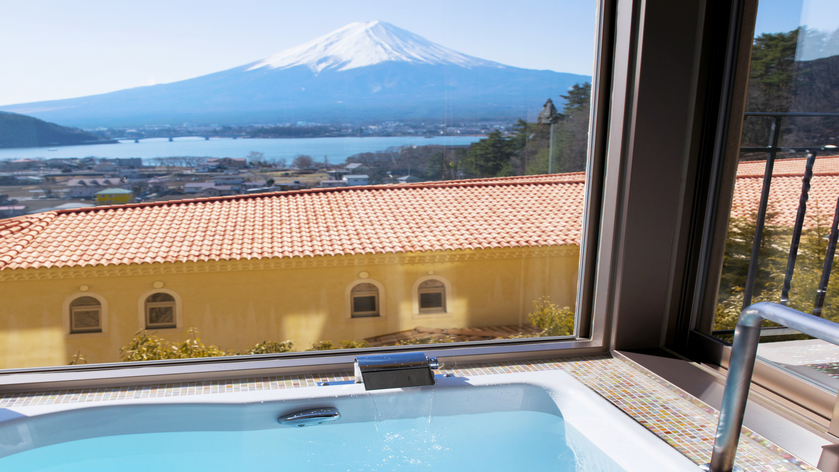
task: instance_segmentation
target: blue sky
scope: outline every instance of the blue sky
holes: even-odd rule
[[[525,0],[516,2],[428,0],[421,2],[354,0],[350,1],[206,0],[145,0],[141,2],[122,2],[91,0],[0,0],[0,44],[17,46],[0,48],[0,60],[4,73],[0,75],[0,105],[86,95],[157,83],[171,82],[239,66],[260,59],[328,33],[354,21],[383,20],[463,53],[519,67],[591,74],[596,0]]]
[[[756,28],[756,34],[789,31],[795,29],[800,25],[831,32],[839,28],[839,3],[835,0],[760,0]]]
[[[139,86],[183,80],[252,62],[325,34],[354,21],[384,20],[463,53],[513,66],[585,74],[591,74],[596,0],[522,0],[517,2],[484,0],[425,0],[421,3],[392,0],[321,0],[317,1],[259,0],[144,0],[140,2],[119,2],[99,0],[0,0],[0,64],[0,105],[89,95]],[[836,0],[761,0],[757,32],[790,31],[802,23],[832,32],[839,24]]]

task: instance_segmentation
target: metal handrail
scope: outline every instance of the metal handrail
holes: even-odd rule
[[[729,365],[711,462],[703,468],[712,472],[732,472],[741,430],[759,343],[762,321],[769,320],[839,346],[839,324],[774,303],[762,302],[749,306],[741,313],[736,326],[730,356]]]

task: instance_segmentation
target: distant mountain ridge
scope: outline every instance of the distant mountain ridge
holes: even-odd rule
[[[311,122],[352,122],[429,120],[434,121],[469,120],[475,121],[524,118],[537,113],[547,98],[556,100],[574,84],[590,81],[590,76],[517,68],[465,55],[384,22],[374,21],[347,25],[329,34],[261,60],[231,69],[183,81],[78,98],[5,106],[1,110],[23,113],[59,123],[81,127],[128,127],[156,124],[208,123],[219,124],[243,124]]]
[[[0,111],[0,148],[46,147],[51,146],[57,146],[104,143],[111,142],[93,134],[77,129],[70,128],[47,122],[28,116]]]

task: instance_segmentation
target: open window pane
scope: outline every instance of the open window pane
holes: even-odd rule
[[[168,14],[138,16],[134,6],[115,5],[106,12],[91,5],[54,3],[49,15],[21,1],[14,14],[40,20],[21,29],[0,29],[0,39],[17,46],[0,51],[5,73],[0,88],[0,129],[12,120],[22,131],[0,144],[0,288],[9,287],[0,306],[0,341],[34,319],[44,322],[26,332],[50,347],[0,362],[0,369],[39,366],[80,355],[92,363],[198,355],[260,354],[342,346],[357,347],[496,340],[510,346],[532,340],[564,342],[576,337],[576,312],[587,171],[597,1],[545,1],[514,9],[509,2],[461,3],[335,3],[325,12],[321,4],[270,2],[227,9],[192,9],[153,0],[143,8]],[[93,293],[107,301],[106,311],[76,310],[70,327],[69,299],[78,293]],[[186,339],[216,348],[174,352]],[[104,327],[102,336],[69,336],[70,332]],[[68,27],[88,32],[82,36],[67,34]],[[34,277],[38,270],[62,276]]]
[[[730,341],[739,314],[746,305],[761,301],[779,302],[799,310],[839,322],[839,271],[834,263],[834,246],[839,205],[839,150],[839,92],[835,72],[839,56],[839,9],[831,2],[761,2],[751,61],[751,73],[739,164],[713,333],[720,338]],[[837,391],[836,368],[839,364],[839,349],[821,341],[810,339],[793,330],[764,323],[758,356],[801,376]]]

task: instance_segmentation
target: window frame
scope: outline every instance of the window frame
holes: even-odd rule
[[[359,278],[348,285],[345,290],[345,317],[354,320],[375,320],[385,318],[385,286],[376,280],[369,278]],[[374,295],[377,309],[376,312],[360,312],[356,315],[354,301],[356,297],[367,297]],[[364,284],[370,284],[377,288],[377,292],[369,291],[362,292],[358,295],[354,295],[353,290],[358,286]]]
[[[418,289],[417,293],[419,301],[419,314],[429,314],[446,313],[446,293],[445,286],[440,286],[442,287],[424,288]],[[434,306],[424,307],[423,304],[423,295],[435,295],[433,294],[439,295],[439,304],[435,304]]]
[[[179,294],[172,290],[164,288],[155,288],[140,295],[138,299],[138,314],[139,330],[162,330],[181,329],[183,326],[183,309],[182,300]],[[150,326],[148,322],[148,304],[146,301],[148,298],[157,293],[164,293],[173,297],[175,302],[151,302],[156,306],[174,306],[174,324],[169,326]]]
[[[88,296],[86,297],[76,297],[70,304],[70,334],[98,333],[102,331],[102,305],[96,298]],[[97,325],[93,328],[77,328],[75,325],[77,312],[96,311],[98,320],[97,321]],[[84,305],[74,306],[73,303],[82,298],[90,298],[97,301],[97,305]]]
[[[171,301],[155,302],[149,302],[148,299],[159,293],[170,295],[163,292],[155,292],[147,297],[144,304],[145,314],[145,325],[147,330],[156,329],[168,329],[177,327],[177,307],[176,301],[173,296]],[[151,317],[151,308],[171,308],[172,312],[172,323],[152,323],[150,319]]]
[[[685,280],[686,290],[679,302],[679,311],[668,326],[668,339],[663,347],[692,361],[708,365],[724,373],[728,369],[731,350],[730,344],[712,336],[713,324],[738,165],[740,160],[741,135],[745,110],[751,53],[757,12],[757,0],[731,0],[728,15],[730,22],[719,26],[728,30],[725,46],[721,51],[716,66],[722,78],[715,116],[706,116],[705,165],[697,169],[697,188],[695,215],[690,232],[694,239],[682,254],[687,271],[696,274]],[[822,386],[757,357],[752,382],[782,399],[793,403],[830,421],[839,410],[839,397]],[[830,430],[839,435],[839,423],[831,422]]]
[[[100,294],[85,290],[73,293],[67,297],[62,305],[62,327],[64,338],[71,338],[98,337],[107,336],[109,327],[108,318],[108,304],[106,299]],[[72,302],[83,297],[90,297],[96,299],[99,303],[99,330],[93,330],[75,331],[73,328],[73,319],[72,321],[73,311]]]
[[[433,318],[452,317],[452,286],[448,279],[435,274],[431,274],[419,278],[415,281],[411,289],[412,301],[412,314],[414,319],[426,319]],[[423,309],[420,302],[422,290],[427,290],[427,293],[438,291],[435,289],[420,289],[420,287],[425,281],[434,280],[442,284],[441,292],[442,290],[442,309]]]
[[[575,336],[567,337],[501,340],[423,345],[285,353],[219,358],[206,358],[64,366],[9,370],[19,374],[0,385],[0,392],[3,388],[26,389],[43,385],[50,388],[73,385],[95,386],[122,385],[135,381],[152,382],[183,375],[208,379],[233,378],[243,375],[254,375],[255,371],[271,375],[320,372],[351,368],[355,355],[390,352],[421,351],[432,357],[485,362],[533,358],[603,355],[609,352],[609,314],[596,308],[598,275],[603,272],[604,249],[600,232],[615,215],[614,208],[604,208],[604,190],[608,173],[607,167],[621,166],[619,162],[608,163],[610,129],[624,120],[614,120],[615,108],[626,104],[626,94],[613,94],[613,89],[622,90],[628,88],[631,69],[629,56],[634,53],[621,48],[622,44],[633,43],[631,37],[637,33],[632,26],[638,22],[630,0],[599,0],[596,5],[591,104],[588,144],[588,157],[577,289]],[[352,318],[350,290],[357,283],[379,283],[366,277],[353,282],[345,290],[346,319],[355,322],[368,322],[387,318],[388,306],[383,285],[379,287],[379,317]],[[161,291],[173,294],[177,303],[177,326],[181,328],[183,310],[180,295],[167,289],[154,289],[143,294],[138,300],[138,314],[140,329],[145,325],[145,300],[148,295]],[[79,381],[79,371],[86,372],[84,381]]]

